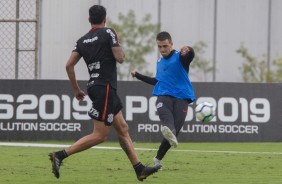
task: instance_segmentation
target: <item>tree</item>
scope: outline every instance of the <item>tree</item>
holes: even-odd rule
[[[107,25],[114,28],[117,32],[121,43],[124,49],[126,55],[125,60],[123,64],[118,66],[118,80],[131,80],[130,72],[135,69],[147,75],[152,75],[148,70],[146,61],[144,57],[154,51],[155,43],[155,36],[159,31],[160,27],[158,24],[154,24],[150,23],[151,18],[151,14],[146,14],[142,19],[140,24],[137,23],[135,14],[131,9],[125,16],[120,12],[118,16],[120,23],[113,23],[110,19],[107,24]]]
[[[271,62],[272,66],[272,70],[268,70],[267,67],[267,63],[265,53],[264,56],[263,54],[261,59],[257,58],[253,56],[249,53],[247,48],[245,48],[243,44],[242,44],[238,50],[235,51],[240,54],[245,60],[245,61],[239,69],[241,70],[244,83],[245,82],[278,82],[282,80],[282,58],[280,58],[276,59]]]
[[[191,64],[191,68],[193,68],[193,70],[191,70],[191,75],[200,77],[201,76],[202,76],[204,80],[203,81],[207,82],[207,75],[213,71],[213,67],[209,64],[212,63],[208,60],[203,58],[203,54],[205,53],[205,48],[208,46],[202,41],[198,41],[193,47],[195,54],[195,56],[193,61]]]
[[[275,70],[274,77],[274,81],[277,82],[282,82],[282,57],[279,58],[274,60],[273,59],[273,64],[278,68]]]

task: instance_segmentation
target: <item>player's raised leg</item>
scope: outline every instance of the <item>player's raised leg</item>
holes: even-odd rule
[[[137,154],[133,146],[133,144],[128,131],[128,126],[124,119],[122,114],[121,111],[115,115],[113,125],[117,132],[118,136],[119,142],[122,148],[126,154],[132,164],[137,176],[138,181],[142,181],[159,170],[160,168],[160,166],[149,167],[142,164],[138,158]]]

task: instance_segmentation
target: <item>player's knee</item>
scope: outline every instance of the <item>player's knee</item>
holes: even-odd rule
[[[123,123],[122,130],[124,133],[128,133],[129,129],[129,128],[128,124],[125,123],[124,125]]]
[[[107,140],[108,136],[106,135],[102,135],[99,137],[100,143],[101,143]]]
[[[101,143],[105,142],[106,141],[108,136],[104,134],[92,134],[93,143],[94,142],[96,142],[100,144]]]
[[[119,129],[118,133],[120,136],[124,136],[128,135],[129,130],[129,126],[125,123],[121,125],[123,126]]]
[[[127,132],[129,131],[129,127],[128,124],[124,123],[123,126],[123,130]]]

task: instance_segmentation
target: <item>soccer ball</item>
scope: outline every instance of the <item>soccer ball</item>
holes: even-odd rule
[[[197,119],[203,122],[210,122],[213,118],[215,115],[215,108],[213,104],[209,102],[203,102],[199,104],[198,104],[195,109],[195,115]]]

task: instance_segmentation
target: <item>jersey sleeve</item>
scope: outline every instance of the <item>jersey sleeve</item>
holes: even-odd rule
[[[158,81],[156,78],[143,75],[137,72],[136,71],[135,77],[140,80],[148,84],[155,85]]]
[[[186,52],[186,55],[182,56],[181,55],[180,53],[180,60],[182,64],[186,71],[188,71],[190,64],[192,61],[195,55],[194,50],[193,48],[188,46],[190,50],[187,54]]]
[[[80,48],[79,50],[78,40],[75,45],[73,50],[71,51],[74,52],[78,52],[81,56]]]
[[[120,46],[120,45],[119,41],[118,36],[115,30],[111,28],[107,28],[106,31],[109,35],[110,37],[110,43],[111,47],[116,47]]]

